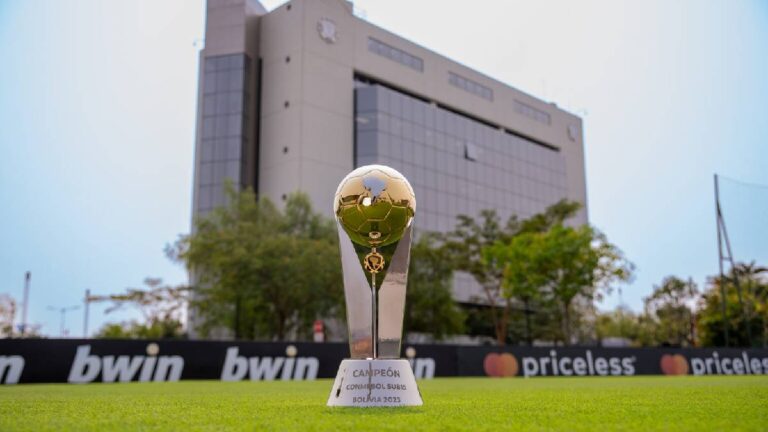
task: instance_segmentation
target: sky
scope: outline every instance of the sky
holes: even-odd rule
[[[668,274],[692,279],[701,285],[718,269],[712,174],[726,176],[721,185],[723,207],[736,260],[768,264],[768,189],[768,155],[768,1],[557,1],[357,0],[356,15],[503,82],[583,117],[589,218],[637,267],[634,280],[602,301],[603,310],[621,303],[640,311],[643,298]],[[204,43],[205,2],[186,0],[99,1],[95,0],[0,0],[0,291],[21,301],[25,271],[33,272],[28,322],[40,324],[45,335],[60,335],[60,314],[54,308],[81,305],[65,317],[70,336],[83,335],[82,301],[85,289],[101,295],[141,286],[145,276],[160,277],[172,284],[186,283],[185,269],[167,259],[162,249],[190,228],[198,53]],[[135,310],[104,314],[105,304],[91,306],[90,333],[106,322],[135,318]],[[283,1],[263,1],[270,11]]]

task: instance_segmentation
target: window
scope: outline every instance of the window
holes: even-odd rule
[[[449,83],[463,90],[493,102],[493,90],[472,80],[463,77],[450,71],[449,74]]]
[[[548,113],[516,100],[514,102],[515,111],[532,119],[536,121],[547,125],[551,124],[551,117]]]
[[[376,39],[368,37],[368,50],[373,53],[377,54],[384,57],[420,72],[423,72],[423,60],[420,58],[384,43]]]

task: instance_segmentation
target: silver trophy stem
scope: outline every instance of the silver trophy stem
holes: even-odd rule
[[[378,315],[377,302],[376,275],[376,273],[371,273],[372,304],[372,339],[373,357],[374,359],[378,358],[378,351],[377,347],[378,343],[378,336],[377,319]]]
[[[351,359],[361,359],[374,358],[373,346],[375,341],[373,334],[373,322],[375,315],[371,307],[372,299],[372,291],[367,278],[364,272],[351,240],[339,223],[338,226],[346,307]]]
[[[402,339],[406,294],[406,287],[412,236],[412,228],[408,227],[399,242],[392,257],[384,279],[378,292],[378,308],[374,318],[377,322],[375,335],[378,358],[391,359],[400,358],[400,351]]]

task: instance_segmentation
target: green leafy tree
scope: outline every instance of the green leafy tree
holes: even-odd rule
[[[654,324],[654,341],[658,344],[680,346],[695,346],[694,315],[691,305],[699,292],[696,285],[692,280],[685,281],[674,276],[668,276],[662,281],[661,285],[655,286],[651,295],[645,298],[645,307],[648,318]]]
[[[449,335],[463,333],[466,316],[453,300],[451,291],[452,267],[445,250],[439,246],[439,235],[424,232],[412,246],[406,294],[406,307],[404,327],[406,331],[428,333],[435,339],[440,340]]]
[[[729,346],[751,346],[747,331],[747,326],[751,326],[752,345],[768,346],[768,329],[765,324],[768,320],[768,309],[765,302],[768,297],[768,281],[766,277],[766,272],[763,268],[752,264],[738,264],[723,280],[719,277],[710,277],[705,290],[701,295],[698,306],[697,323],[700,345],[705,346],[726,346],[724,327],[728,327]],[[726,320],[724,324],[722,313],[723,304],[721,286],[725,291],[725,298]],[[739,301],[739,293],[734,282],[734,275],[738,277],[741,290],[741,301]]]
[[[207,335],[214,328],[229,328],[236,339],[266,338],[283,340],[289,337],[299,338],[310,337],[313,320],[330,316],[343,316],[341,301],[343,297],[337,238],[332,222],[313,212],[308,197],[298,192],[288,197],[284,211],[280,211],[266,198],[257,199],[251,188],[239,192],[229,183],[226,188],[228,205],[215,209],[206,217],[197,220],[192,234],[180,238],[173,247],[166,248],[169,256],[184,263],[197,280],[191,305],[202,318],[201,334]]]
[[[492,245],[482,249],[483,257],[483,262],[487,268],[501,268],[501,296],[503,304],[499,321],[499,335],[508,335],[507,327],[513,307],[513,301],[518,300],[523,303],[523,311],[525,318],[525,335],[528,344],[532,346],[531,315],[531,304],[535,302],[542,303],[543,297],[542,288],[546,283],[545,275],[542,273],[541,250],[543,246],[543,238],[541,234],[536,232],[524,232],[514,236],[506,243],[498,241]]]
[[[562,313],[561,317],[562,335],[565,343],[570,344],[572,340],[572,304],[577,297],[592,302],[610,291],[613,283],[630,280],[634,265],[625,259],[622,252],[607,240],[605,235],[586,225],[576,228],[556,225],[547,232],[541,234],[544,239],[540,253],[541,268],[553,298],[559,305]]]
[[[542,232],[557,224],[560,224],[577,213],[580,203],[563,200],[551,206],[544,212],[522,221],[513,215],[504,225],[494,210],[482,210],[477,220],[465,215],[458,216],[458,223],[453,231],[446,233],[443,247],[447,250],[455,270],[463,271],[472,275],[482,288],[484,294],[482,299],[477,299],[488,305],[485,309],[490,316],[497,344],[504,345],[508,338],[510,319],[515,305],[512,299],[503,297],[503,275],[505,263],[503,261],[490,259],[482,251],[498,242],[506,244],[513,238],[523,233]]]
[[[753,332],[753,345],[759,344],[764,347],[768,346],[768,267],[757,265],[755,261],[748,263],[740,263],[735,266],[733,271],[742,283],[741,287],[747,293],[749,301],[742,301],[746,321],[751,322],[758,320],[761,324],[760,328],[757,332]]]
[[[657,346],[661,343],[657,337],[659,323],[652,316],[645,313],[636,313],[626,307],[620,306],[612,311],[600,313],[595,323],[598,342],[608,337],[615,337],[628,339],[632,346],[641,346],[646,347]]]
[[[625,307],[620,306],[612,311],[599,313],[596,318],[595,325],[596,336],[599,342],[606,338],[623,338],[637,342],[639,330],[637,314]]]
[[[184,333],[183,327],[181,322],[174,320],[165,320],[148,323],[141,323],[134,321],[119,323],[108,323],[103,326],[95,333],[94,337],[98,338],[113,339],[171,339],[182,338]]]
[[[502,296],[508,303],[515,297],[526,303],[533,298],[549,298],[557,305],[560,313],[556,316],[560,323],[560,338],[566,345],[573,341],[574,302],[578,297],[591,302],[609,290],[613,282],[629,280],[633,265],[627,261],[619,249],[607,241],[605,236],[588,226],[574,228],[556,224],[544,232],[523,232],[506,242],[500,241],[484,249],[487,262],[498,268],[502,268]]]
[[[128,288],[125,293],[102,296],[92,296],[86,299],[90,302],[109,302],[113,304],[106,310],[107,314],[126,307],[133,307],[139,310],[144,318],[143,323],[134,322],[118,324],[107,324],[96,333],[97,337],[156,338],[180,338],[184,336],[184,329],[182,323],[184,310],[187,305],[188,287],[164,285],[160,278],[146,278],[144,282],[146,289]]]

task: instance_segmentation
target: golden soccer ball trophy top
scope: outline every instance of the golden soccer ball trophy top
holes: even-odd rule
[[[398,241],[412,222],[415,213],[416,203],[414,191],[405,177],[393,168],[381,165],[367,165],[356,169],[350,173],[341,181],[336,192],[334,202],[334,212],[343,229],[354,243],[374,249]]]

